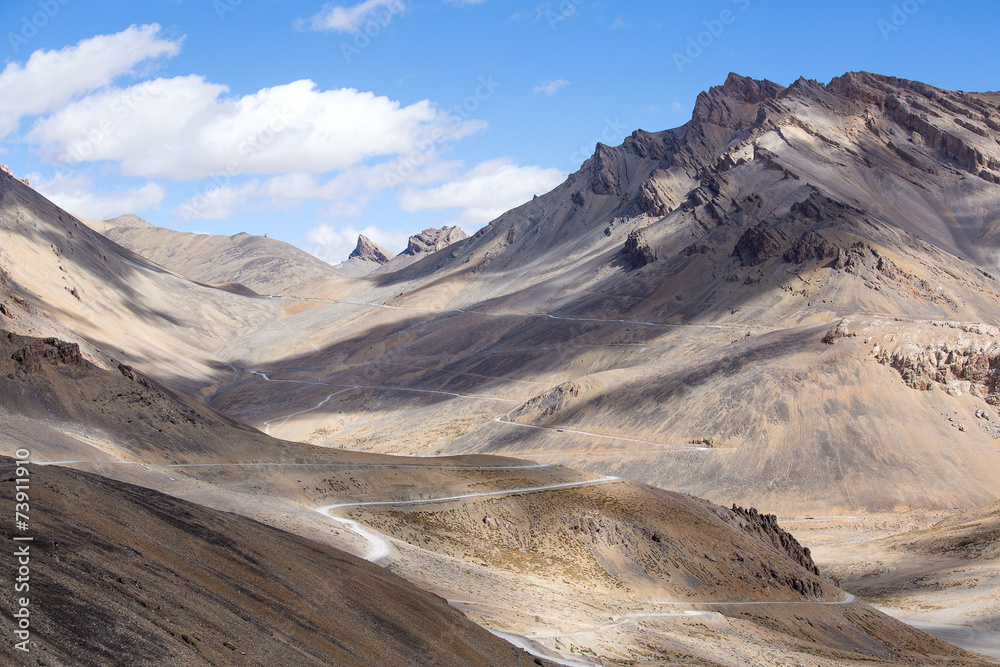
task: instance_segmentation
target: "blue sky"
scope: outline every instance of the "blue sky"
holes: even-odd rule
[[[101,0],[5,0],[0,7],[4,68],[0,73],[0,160],[64,208],[97,219],[133,211],[155,224],[183,231],[270,234],[334,262],[345,259],[360,231],[398,252],[408,235],[426,227],[458,223],[470,234],[498,214],[557,185],[592,153],[596,141],[617,145],[634,129],[661,130],[685,124],[699,92],[722,82],[730,71],[787,85],[800,76],[825,82],[849,70],[866,70],[963,90],[1000,90],[996,48],[1000,3],[929,0],[803,3],[726,0],[698,3],[589,0],[347,0],[327,4],[302,0],[146,0],[142,3]]]

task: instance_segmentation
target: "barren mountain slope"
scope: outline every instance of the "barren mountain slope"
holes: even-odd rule
[[[699,97],[691,123],[663,133],[637,132],[618,148],[599,146],[594,156],[559,188],[502,216],[474,236],[399,271],[326,291],[331,303],[286,303],[287,318],[228,345],[221,354],[235,365],[266,370],[274,383],[251,378],[216,396],[214,404],[256,425],[303,411],[275,425],[276,433],[297,439],[382,451],[502,452],[620,474],[708,496],[719,503],[752,503],[772,511],[974,506],[1000,498],[996,433],[976,411],[997,417],[994,379],[1000,360],[987,325],[1000,321],[1000,287],[991,272],[1000,187],[992,177],[1000,155],[999,106],[988,96],[948,92],[912,82],[856,72],[824,85],[802,80],[789,87],[735,76]],[[936,382],[917,387],[901,360],[910,353],[892,339],[962,347],[966,331],[948,328],[958,324],[985,332],[974,364],[934,356]],[[249,404],[250,394],[282,392],[288,382],[317,382],[289,406]],[[824,339],[848,316],[873,333]],[[365,387],[338,397],[336,406],[314,408],[331,390]],[[286,330],[309,332],[298,345],[287,346]],[[510,413],[520,426],[493,421]]]
[[[943,649],[943,645],[874,611],[857,601],[829,592],[824,582],[821,595],[799,567],[811,564],[809,555],[769,517],[742,510],[728,510],[689,498],[621,480],[564,490],[428,504],[390,503],[342,508],[348,516],[389,535],[422,584],[444,594],[492,628],[558,652],[593,655],[600,664],[659,664],[688,659],[693,664],[797,664],[808,665],[945,663],[970,659],[975,665],[988,663]],[[517,586],[523,602],[517,606],[480,582],[490,578],[486,565],[517,575],[528,584]],[[466,587],[461,577],[441,577],[442,569],[427,564],[428,549],[448,556],[449,573],[471,569],[479,583]]]
[[[47,665],[129,664],[134,665],[417,665],[535,665],[531,657],[475,625],[440,598],[422,591],[400,577],[345,553],[232,514],[215,511],[143,488],[70,469],[32,466],[30,471],[32,507],[31,532],[38,537],[30,546],[31,658]],[[5,497],[13,493],[15,466],[11,459],[0,458]],[[0,651],[6,664],[20,664],[21,655],[6,641]],[[13,614],[8,596],[4,596],[5,618]],[[4,527],[4,538],[10,541],[12,526]]]
[[[0,340],[0,393],[4,405],[0,433],[6,453],[29,447],[34,461],[53,461],[166,490],[173,494],[257,518],[322,542],[366,553],[383,541],[394,568],[423,587],[463,602],[460,606],[497,631],[543,636],[524,641],[535,650],[562,652],[557,637],[602,623],[607,614],[649,619],[620,637],[588,629],[585,644],[615,665],[638,651],[654,660],[691,654],[706,663],[743,664],[763,655],[822,664],[905,664],[917,658],[929,664],[980,664],[976,659],[849,600],[815,572],[809,554],[769,516],[723,508],[622,480],[596,478],[567,469],[500,458],[405,459],[331,450],[274,440],[232,422],[128,368],[105,371],[82,359],[73,344],[5,335]],[[33,464],[33,489],[50,476],[70,476],[33,497],[47,512],[38,534],[49,540],[37,569],[45,609],[37,629],[51,636],[41,644],[69,663],[115,636],[154,663],[167,652],[200,651],[203,657],[226,655],[226,641],[262,661],[277,660],[297,647],[286,640],[260,642],[260,626],[278,623],[279,637],[294,633],[308,656],[328,656],[331,627],[316,637],[303,632],[300,624],[344,623],[346,615],[335,611],[321,622],[314,619],[318,605],[328,611],[343,587],[365,587],[365,600],[379,600],[387,581],[366,583],[347,574],[335,575],[336,586],[317,585],[325,565],[299,541],[229,517],[222,528],[210,512],[142,490]],[[107,621],[98,635],[72,623],[58,629],[66,597],[101,601],[96,609],[109,618],[133,618],[127,627]],[[292,588],[288,601],[243,600],[234,579],[258,592]],[[698,622],[707,619],[727,642],[724,652],[699,638]],[[373,637],[362,625],[337,631],[341,646]],[[212,590],[204,604],[192,604],[178,585]],[[115,552],[111,565],[101,565],[86,545]],[[309,584],[301,574],[317,577],[305,598],[295,591]],[[129,587],[135,581],[137,598],[125,597],[118,578]],[[389,658],[372,659],[389,665],[400,648],[389,642]],[[377,630],[397,637],[402,630],[395,623]],[[792,618],[801,606],[813,625]],[[130,529],[135,532],[128,549],[119,543]],[[111,493],[122,497],[112,509],[105,506]],[[224,608],[238,604],[242,613],[230,617]],[[192,528],[209,546],[191,542]],[[50,578],[61,593],[46,594]],[[199,561],[181,561],[194,550]]]
[[[153,226],[123,226],[119,225],[103,231],[104,235],[125,247],[157,263],[191,279],[210,284],[238,283],[246,286],[260,294],[298,294],[310,283],[346,277],[343,273],[319,259],[293,246],[278,240],[242,233],[231,236],[221,236],[180,232]]]
[[[111,355],[122,361],[155,373],[156,377],[193,392],[232,374],[231,369],[213,356],[216,349],[225,341],[246,332],[279,313],[277,307],[267,300],[243,296],[191,282],[111,242],[12,177],[0,173],[0,312],[2,327],[24,334],[55,336],[84,343],[86,353],[99,360]]]

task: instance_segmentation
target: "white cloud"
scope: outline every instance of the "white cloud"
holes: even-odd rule
[[[323,214],[335,218],[357,217],[362,214],[368,202],[382,192],[398,185],[421,186],[440,182],[449,178],[461,168],[461,161],[440,161],[436,155],[431,155],[419,164],[412,163],[409,158],[400,158],[369,166],[358,166],[325,180],[307,173],[292,173],[275,176],[265,181],[254,180],[237,187],[225,179],[219,185],[213,184],[189,198],[174,210],[178,217],[186,221],[201,219],[224,219],[241,212],[260,209],[285,210],[307,201],[319,201],[328,204]]]
[[[307,249],[310,253],[330,263],[338,263],[346,260],[351,252],[355,249],[359,235],[362,234],[388,250],[397,254],[406,248],[409,235],[404,232],[393,230],[382,230],[372,225],[367,226],[360,230],[351,225],[337,226],[322,224],[309,231],[306,237]]]
[[[624,29],[628,27],[623,17],[618,15],[613,22],[610,27],[611,30],[620,30]]]
[[[299,22],[299,27],[319,31],[329,31],[349,33],[356,33],[362,25],[371,18],[384,25],[390,21],[392,16],[403,13],[406,8],[403,0],[366,0],[358,4],[347,7],[331,3],[324,5],[318,13],[307,20]]]
[[[50,180],[45,180],[33,175],[31,182],[36,190],[62,208],[74,214],[93,219],[102,220],[129,213],[134,213],[159,204],[164,198],[166,193],[162,187],[154,183],[149,183],[137,188],[116,192],[101,191],[96,193],[92,188],[93,182],[88,176],[58,176]]]
[[[533,89],[534,94],[543,93],[549,96],[552,96],[562,88],[569,85],[571,83],[564,79],[559,79],[547,82],[539,86],[535,86]]]
[[[36,117],[31,128],[21,139],[58,164],[101,163],[102,174],[115,166],[123,176],[151,179],[205,180],[174,212],[184,220],[225,219],[247,211],[288,209],[308,201],[321,202],[324,215],[338,220],[360,216],[371,200],[393,189],[406,210],[459,209],[459,222],[475,226],[557,185],[566,175],[559,170],[517,166],[508,158],[485,162],[462,174],[463,163],[445,159],[454,142],[487,127],[484,121],[464,120],[424,99],[406,106],[390,98],[352,89],[322,90],[306,79],[240,96],[230,95],[227,87],[196,75],[151,79],[120,88],[114,78],[147,57],[178,54],[181,43],[158,38],[159,26],[144,26],[107,37],[98,37],[62,51],[33,53],[26,66],[7,67],[0,80],[10,94],[30,93],[26,71],[40,81],[63,81],[61,92],[41,101],[13,102],[0,98],[0,109],[13,117]],[[107,217],[155,206],[165,198],[163,187],[154,183],[117,192],[93,191],[93,181],[83,176],[42,183],[39,189],[68,208],[88,217]],[[356,240],[337,237],[334,232],[356,237],[357,229],[323,226],[316,229],[309,241],[328,256]],[[72,86],[65,82],[73,71],[67,59],[86,56],[96,74],[81,75]],[[393,239],[372,228],[370,236],[392,248]],[[561,80],[545,84],[554,92],[569,82]],[[115,59],[106,53],[120,47],[125,55]]]
[[[460,167],[462,163],[455,161],[439,161],[436,156],[429,156],[426,161],[418,165],[403,157],[370,166],[357,167],[322,182],[311,174],[296,173],[277,176],[268,180],[256,195],[272,202],[288,201],[294,203],[310,199],[334,202],[357,197],[364,198],[400,184],[415,186],[427,185],[450,178]]]
[[[468,172],[449,182],[437,187],[426,189],[407,188],[400,198],[400,206],[404,211],[413,212],[461,208],[460,221],[471,226],[491,221],[504,212],[529,200],[536,194],[544,194],[564,181],[567,175],[558,169],[533,166],[518,166],[506,157],[481,163]]]
[[[482,121],[462,121],[425,100],[403,107],[398,101],[353,89],[319,90],[312,81],[302,80],[266,89],[241,97],[225,97],[226,87],[208,82],[198,75],[155,80],[120,90],[103,91],[67,105],[62,110],[36,123],[28,138],[44,146],[50,159],[61,162],[118,160],[125,175],[181,179],[204,177],[215,174],[276,174],[294,172],[321,173],[345,169],[374,157],[391,157],[432,152],[437,144],[456,140],[486,127]]]
[[[255,180],[240,186],[236,186],[227,184],[210,186],[186,200],[175,209],[175,214],[187,223],[194,220],[216,219],[221,220],[231,218],[234,214],[252,207],[248,204],[248,200],[256,191],[259,185]]]
[[[0,74],[0,138],[15,130],[22,117],[41,114],[61,106],[77,95],[91,92],[107,86],[117,77],[130,72],[139,63],[152,58],[176,55],[180,50],[181,40],[173,41],[159,37],[160,25],[152,24],[137,27],[133,26],[117,34],[96,36],[57,51],[36,50],[24,65],[9,63]]]

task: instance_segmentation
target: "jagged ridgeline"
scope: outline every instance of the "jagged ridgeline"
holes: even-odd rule
[[[451,387],[524,401],[510,408],[518,422],[555,431],[493,425],[459,432],[449,441],[406,440],[448,452],[546,452],[549,460],[619,474],[770,512],[867,508],[972,506],[994,500],[1000,492],[1000,461],[990,425],[973,412],[988,409],[993,369],[941,372],[932,392],[897,372],[910,330],[922,349],[951,322],[971,329],[1000,320],[1000,286],[994,278],[1000,216],[1000,95],[940,90],[921,83],[866,73],[849,73],[825,85],[802,78],[788,87],[735,75],[698,97],[690,123],[662,132],[636,131],[618,147],[601,146],[563,185],[501,216],[473,236],[380,277],[364,291],[365,300],[423,310],[433,327],[421,327],[408,318],[378,326],[380,357],[354,339],[362,330],[328,328],[328,348],[308,357],[308,362],[363,357],[372,376],[387,384],[403,382],[402,368],[376,364],[446,353]],[[584,452],[608,446],[558,435],[562,428],[668,445],[713,442],[715,452],[692,457],[620,441],[599,459]],[[871,331],[826,345],[822,338],[845,317],[868,318]],[[441,388],[441,377],[409,369],[404,380]],[[320,442],[351,442],[347,429]],[[424,410],[414,420],[447,421]],[[454,309],[494,313],[489,320]]]

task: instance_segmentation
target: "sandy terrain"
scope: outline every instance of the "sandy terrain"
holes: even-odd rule
[[[828,518],[783,518],[782,522],[810,547],[817,563],[846,589],[866,599],[883,612],[967,649],[1000,659],[1000,604],[1000,583],[996,549],[996,504],[985,508],[956,514],[946,511],[917,511]]]

